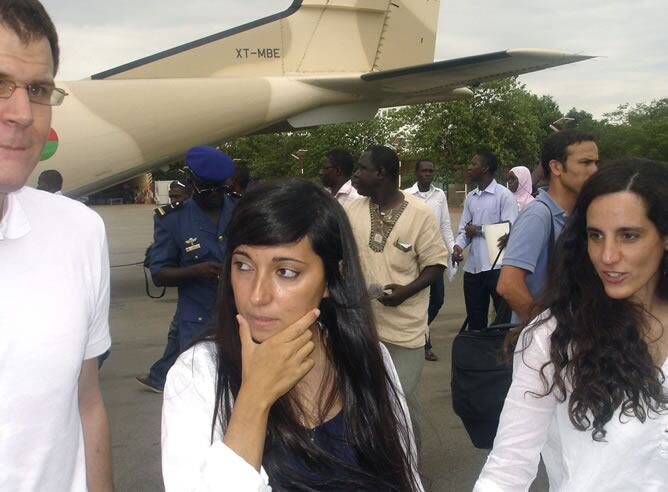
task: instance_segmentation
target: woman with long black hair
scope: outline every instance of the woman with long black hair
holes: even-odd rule
[[[262,185],[247,193],[239,202],[228,227],[228,250],[219,295],[218,320],[213,334],[184,352],[170,371],[164,393],[162,438],[163,476],[167,491],[202,490],[260,491],[273,490],[334,490],[423,491],[417,471],[416,454],[407,407],[390,357],[378,341],[352,232],[343,208],[323,189],[306,181],[290,180]]]
[[[571,216],[557,244],[545,294],[538,304],[545,311],[521,333],[515,352],[513,382],[505,403],[493,449],[475,487],[475,491],[527,491],[534,479],[541,454],[546,467],[551,491],[668,491],[668,285],[668,168],[648,160],[628,160],[605,166],[584,185]]]

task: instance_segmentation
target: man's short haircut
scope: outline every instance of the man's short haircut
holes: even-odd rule
[[[354,161],[351,153],[344,149],[338,149],[333,149],[327,152],[325,156],[330,162],[333,166],[340,169],[344,175],[348,177],[352,176],[354,165]]]
[[[59,51],[58,36],[54,24],[41,3],[37,0],[2,0],[0,3],[0,23],[14,32],[21,41],[25,44],[36,41],[42,38],[46,38],[50,45],[53,63],[53,74],[56,75],[59,65]]]
[[[496,155],[490,151],[482,149],[484,150],[480,150],[475,154],[482,159],[483,164],[487,166],[491,176],[494,176],[498,167],[498,159]]]
[[[386,176],[396,181],[398,179],[399,171],[399,159],[397,153],[392,149],[386,146],[378,145],[374,145],[367,148],[366,151],[370,153],[372,163],[379,169],[384,169]]]
[[[48,186],[49,190],[58,191],[62,190],[63,182],[63,178],[60,172],[53,169],[43,171],[39,176],[38,180],[42,182]]]
[[[415,164],[415,170],[416,174],[418,172],[420,168],[420,164],[424,162],[429,162],[433,164],[433,162],[431,159],[425,158],[420,158],[422,159],[418,159]]]
[[[543,169],[545,180],[549,180],[551,173],[549,162],[555,160],[561,162],[565,167],[568,156],[568,146],[582,142],[596,142],[595,138],[593,134],[589,132],[576,129],[567,129],[550,135],[546,140],[543,145],[541,153],[541,165]]]
[[[242,190],[246,190],[250,181],[250,173],[247,167],[236,164],[235,168],[235,172],[232,178],[239,186]]]

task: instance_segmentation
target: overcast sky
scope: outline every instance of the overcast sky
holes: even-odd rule
[[[554,2],[535,0],[442,0],[435,59],[440,60],[513,48],[547,48],[601,56],[597,59],[522,76],[520,80],[534,93],[553,95],[564,113],[573,107],[591,112],[598,117],[625,102],[633,104],[668,97],[668,2],[664,0],[562,0]],[[119,65],[283,10],[291,4],[292,0],[42,0],[55,22],[61,39],[62,59],[58,80],[79,79]]]

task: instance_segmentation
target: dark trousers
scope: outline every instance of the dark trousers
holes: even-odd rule
[[[152,385],[160,389],[164,388],[168,371],[172,366],[180,354],[179,337],[179,310],[177,308],[169,328],[166,347],[162,357],[152,365],[149,371],[149,380]]]
[[[445,288],[443,275],[439,275],[437,279],[430,287],[430,294],[428,312],[428,324],[429,326],[436,317],[444,302]]]
[[[428,325],[430,325],[436,317],[441,308],[444,303],[445,288],[443,275],[440,275],[434,283],[430,287],[430,294],[428,310]],[[429,335],[426,336],[425,351],[431,350],[432,346]]]
[[[468,321],[468,329],[473,330],[480,330],[485,329],[488,325],[488,320],[489,300],[491,296],[497,316],[492,324],[510,323],[511,311],[508,305],[502,297],[496,293],[496,288],[500,273],[500,269],[481,272],[476,274],[464,272],[464,292]]]

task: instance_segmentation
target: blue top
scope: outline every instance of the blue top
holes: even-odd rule
[[[546,282],[548,273],[550,229],[551,212],[555,242],[561,233],[567,218],[566,212],[554,201],[545,188],[541,188],[536,199],[523,208],[512,228],[502,264],[519,268],[529,272],[525,278],[525,282],[530,293],[535,298]],[[512,322],[519,322],[517,315],[513,312]]]
[[[346,440],[343,413],[339,412],[335,417],[312,430],[312,440],[324,451],[340,460],[353,466],[359,465],[356,451],[350,443]],[[347,473],[344,469],[321,462],[322,470],[312,470],[300,456],[289,455],[284,457],[286,463],[285,472],[290,474],[290,470],[297,470],[306,477],[315,482],[326,482],[332,479],[353,479],[352,475]]]
[[[468,194],[464,204],[464,209],[461,217],[458,234],[455,243],[463,249],[470,244],[471,248],[463,270],[469,273],[478,273],[490,270],[490,265],[485,237],[479,235],[470,240],[465,234],[465,226],[469,223],[479,226],[507,221],[512,224],[518,216],[518,207],[514,195],[506,188],[493,180],[483,191],[477,188]],[[501,267],[497,264],[496,269]]]
[[[222,262],[227,248],[227,239],[224,233],[237,200],[226,195],[217,227],[201,208],[191,199],[187,200],[179,207],[166,215],[155,214],[154,219],[154,243],[150,257],[150,269],[153,274],[165,268],[185,267],[207,261]],[[196,278],[178,287],[178,303],[179,321],[182,329],[189,323],[202,324],[202,332],[211,318],[216,299],[217,283],[203,278]]]

